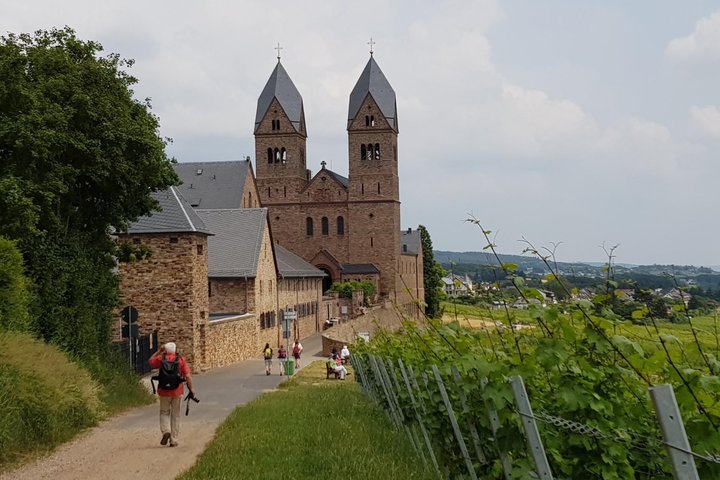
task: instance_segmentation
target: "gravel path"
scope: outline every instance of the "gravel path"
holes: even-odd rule
[[[178,448],[161,447],[157,404],[136,409],[121,416],[108,420],[58,448],[50,455],[12,472],[0,475],[0,480],[39,480],[43,479],[64,480],[120,480],[145,478],[155,480],[172,480],[193,465],[213,436],[218,425],[239,405],[247,403],[265,391],[273,389],[284,379],[277,374],[265,376],[263,361],[259,358],[192,376],[201,404],[191,404],[189,417],[184,416],[185,403],[182,407],[181,433]],[[303,340],[306,362],[315,354],[320,354],[321,346],[320,334]]]

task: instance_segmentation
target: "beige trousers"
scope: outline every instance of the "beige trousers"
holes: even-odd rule
[[[171,441],[175,441],[178,439],[180,432],[180,409],[182,398],[181,396],[177,396],[173,397],[159,397],[160,401],[160,429],[163,434],[167,433],[171,433]]]

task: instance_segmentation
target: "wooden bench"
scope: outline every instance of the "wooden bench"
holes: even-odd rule
[[[330,379],[330,375],[334,375],[335,379],[339,379],[340,377],[340,373],[331,368],[326,362],[326,379]]]

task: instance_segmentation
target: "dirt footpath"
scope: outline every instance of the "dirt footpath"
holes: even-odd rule
[[[191,467],[212,437],[219,422],[204,423],[189,421],[183,416],[184,421],[181,425],[180,446],[171,449],[160,445],[160,433],[157,424],[144,427],[124,427],[125,416],[104,423],[90,430],[78,438],[62,446],[48,457],[7,475],[0,476],[1,480],[40,479],[67,480],[94,479],[130,479],[134,478],[161,479],[174,479],[178,474]],[[149,408],[157,416],[158,404],[140,410]]]
[[[128,479],[171,480],[192,466],[212,438],[217,427],[237,406],[249,402],[264,392],[275,388],[284,378],[275,373],[270,376],[265,376],[263,360],[259,358],[193,376],[193,381],[200,403],[191,403],[189,416],[185,416],[185,403],[182,404],[181,432],[178,447],[160,446],[159,404],[140,408],[105,422],[60,447],[47,457],[40,459],[12,472],[0,475],[0,480],[124,480]],[[305,362],[310,362],[313,355],[320,353],[321,347],[320,334],[303,340]]]

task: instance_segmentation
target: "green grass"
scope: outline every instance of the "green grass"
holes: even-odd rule
[[[422,465],[405,436],[393,429],[385,414],[363,395],[351,375],[345,382],[325,379],[324,362],[315,362],[299,371],[293,378],[283,384],[278,391],[266,394],[252,402],[235,410],[219,429],[215,438],[193,468],[179,478],[183,480],[206,479],[393,479],[398,478],[427,479],[434,478]]]
[[[19,465],[49,452],[57,446],[69,440],[82,430],[94,425],[106,416],[136,405],[144,404],[152,400],[139,384],[136,377],[114,366],[96,361],[89,368],[71,360],[61,351],[27,334],[0,331],[0,469],[5,470]]]

